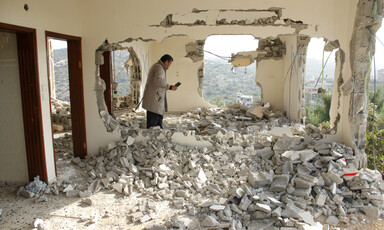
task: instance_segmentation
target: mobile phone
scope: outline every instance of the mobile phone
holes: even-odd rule
[[[178,87],[182,84],[179,82],[178,82],[174,85],[177,87]]]

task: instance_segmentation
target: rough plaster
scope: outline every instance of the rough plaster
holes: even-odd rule
[[[363,0],[365,1],[359,1],[356,13],[355,22],[352,38],[350,44],[350,55],[353,85],[350,99],[349,120],[352,133],[351,134],[352,143],[357,153],[364,153],[366,142],[365,134],[366,136],[366,128],[369,104],[368,97],[368,84],[366,82],[369,78],[371,66],[371,60],[375,52],[375,40],[371,33],[375,33],[380,26],[381,22],[383,16],[378,14],[382,11],[382,0],[377,1],[380,9],[376,12],[373,11],[375,2],[373,1]]]

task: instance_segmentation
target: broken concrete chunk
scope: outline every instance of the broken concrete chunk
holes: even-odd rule
[[[285,151],[282,155],[282,157],[284,157],[292,161],[294,161],[300,159],[300,156],[298,151]]]
[[[210,210],[215,211],[223,211],[226,207],[227,206],[219,205],[213,205],[209,207]]]
[[[327,196],[323,194],[319,194],[316,196],[315,203],[316,205],[322,207],[325,203]]]
[[[130,136],[129,135],[126,141],[126,143],[129,147],[130,146],[134,143],[135,139]]]
[[[202,226],[205,227],[214,227],[219,226],[220,223],[213,217],[211,216],[207,216],[202,222]]]
[[[245,211],[247,210],[249,206],[252,202],[248,197],[249,196],[243,196],[238,207],[240,207],[238,208]]]
[[[256,150],[256,155],[259,155],[263,160],[267,160],[271,158],[274,154],[274,151],[270,148],[272,147],[266,147],[260,150]]]
[[[205,183],[207,180],[207,178],[203,170],[203,169],[200,168],[199,172],[197,177],[200,183]]]
[[[291,218],[300,218],[299,213],[304,212],[303,210],[294,205],[294,203],[290,202],[292,203],[288,203],[283,211],[281,216]]]
[[[287,174],[283,174],[285,175],[276,175],[273,177],[273,181],[270,188],[270,191],[274,191],[279,192],[285,191],[289,181],[289,175]]]
[[[326,219],[326,223],[331,225],[333,226],[337,226],[339,223],[339,219],[335,216],[330,216]]]
[[[378,219],[381,214],[381,213],[378,207],[370,206],[362,206],[364,207],[360,207],[361,212],[362,211],[368,216],[372,218]]]
[[[256,210],[262,211],[268,214],[271,214],[272,211],[270,206],[269,206],[265,204],[260,203],[256,203],[255,206]]]
[[[269,185],[272,183],[274,174],[272,170],[271,170],[268,172],[264,171],[260,172],[252,173],[254,172],[249,172],[248,177],[248,182],[253,188],[257,188],[262,186]]]
[[[303,151],[299,151],[298,153],[300,157],[300,160],[303,162],[311,161],[316,157],[318,156],[318,153],[317,153],[312,150],[301,150]]]
[[[305,212],[301,212],[298,214],[300,218],[301,219],[306,223],[310,225],[311,226],[315,226],[316,224],[311,213],[308,211],[303,211]]]
[[[338,185],[343,183],[343,179],[338,175],[335,173],[331,171],[328,171],[326,174],[327,177]]]

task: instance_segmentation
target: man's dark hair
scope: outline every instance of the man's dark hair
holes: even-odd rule
[[[165,61],[172,62],[173,62],[173,58],[168,54],[166,54],[162,56],[160,60],[164,63]]]

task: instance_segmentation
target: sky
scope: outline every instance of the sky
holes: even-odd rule
[[[52,47],[52,49],[56,49],[67,48],[67,42],[62,40],[51,39]]]
[[[376,43],[375,60],[376,68],[379,69],[380,69],[384,68],[384,24],[382,24],[381,28],[377,31],[376,36]]]
[[[241,51],[255,51],[258,46],[258,40],[253,37],[254,36],[248,35],[211,35],[206,39],[205,43],[204,50],[208,51],[220,56],[230,57],[231,53],[235,53]],[[212,55],[206,52],[205,55],[212,56]]]

